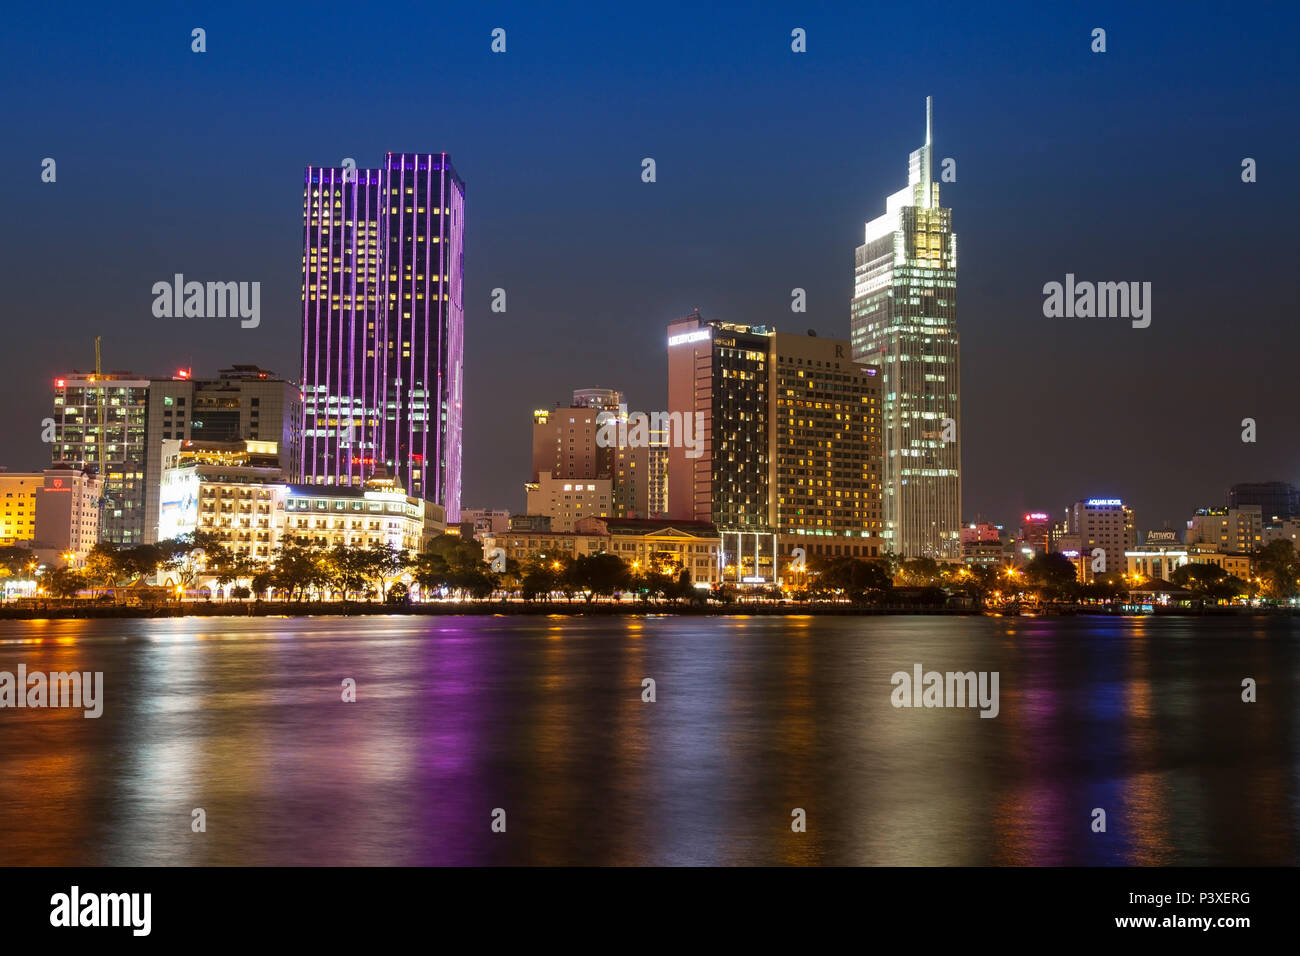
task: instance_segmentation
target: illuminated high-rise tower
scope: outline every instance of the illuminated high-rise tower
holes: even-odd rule
[[[882,479],[885,544],[898,556],[960,559],[960,383],[959,342],[956,324],[956,237],[952,231],[951,210],[939,205],[939,185],[932,180],[932,104],[927,96],[925,144],[910,155],[908,187],[888,197],[885,214],[866,224],[864,243],[856,249],[854,295],[851,306],[851,341],[854,361],[880,368],[883,466]]]
[[[303,327],[303,479],[311,483],[362,485],[379,467],[388,470],[411,495],[443,504],[449,524],[459,521],[461,487],[464,185],[446,154],[388,153],[383,167],[376,169],[306,167],[304,188]]]

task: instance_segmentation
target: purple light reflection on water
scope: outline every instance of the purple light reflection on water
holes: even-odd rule
[[[1053,619],[1027,622],[965,618],[398,617],[0,622],[0,670],[102,670],[106,712],[98,721],[57,710],[0,710],[0,863],[95,864],[895,864],[1296,863],[1300,657],[1290,621]],[[999,670],[1000,716],[990,721],[967,709],[894,709],[889,674],[917,662],[936,670]],[[1261,704],[1240,703],[1240,674],[1260,678]],[[1090,832],[1090,810],[1107,809],[1107,834]],[[339,699],[345,676],[357,680],[357,703]],[[807,811],[808,832],[790,831],[792,809]],[[195,807],[207,811],[207,833],[189,830]],[[507,810],[507,833],[489,829],[496,806]],[[657,702],[640,700],[645,676],[657,681]]]

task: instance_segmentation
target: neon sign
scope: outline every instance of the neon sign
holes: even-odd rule
[[[711,339],[711,330],[706,329],[680,334],[669,337],[668,342],[668,347]]]

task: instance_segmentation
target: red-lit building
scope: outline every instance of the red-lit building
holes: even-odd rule
[[[1016,545],[1017,560],[1027,562],[1038,556],[1049,553],[1051,524],[1049,514],[1042,512],[1030,512],[1023,515]]]

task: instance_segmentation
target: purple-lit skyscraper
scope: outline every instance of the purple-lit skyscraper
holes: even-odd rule
[[[383,167],[376,169],[306,167],[304,188],[303,327],[303,478],[312,483],[360,485],[380,467],[399,479],[409,494],[443,504],[448,522],[459,521],[461,487],[464,185],[445,154],[388,153]]]

